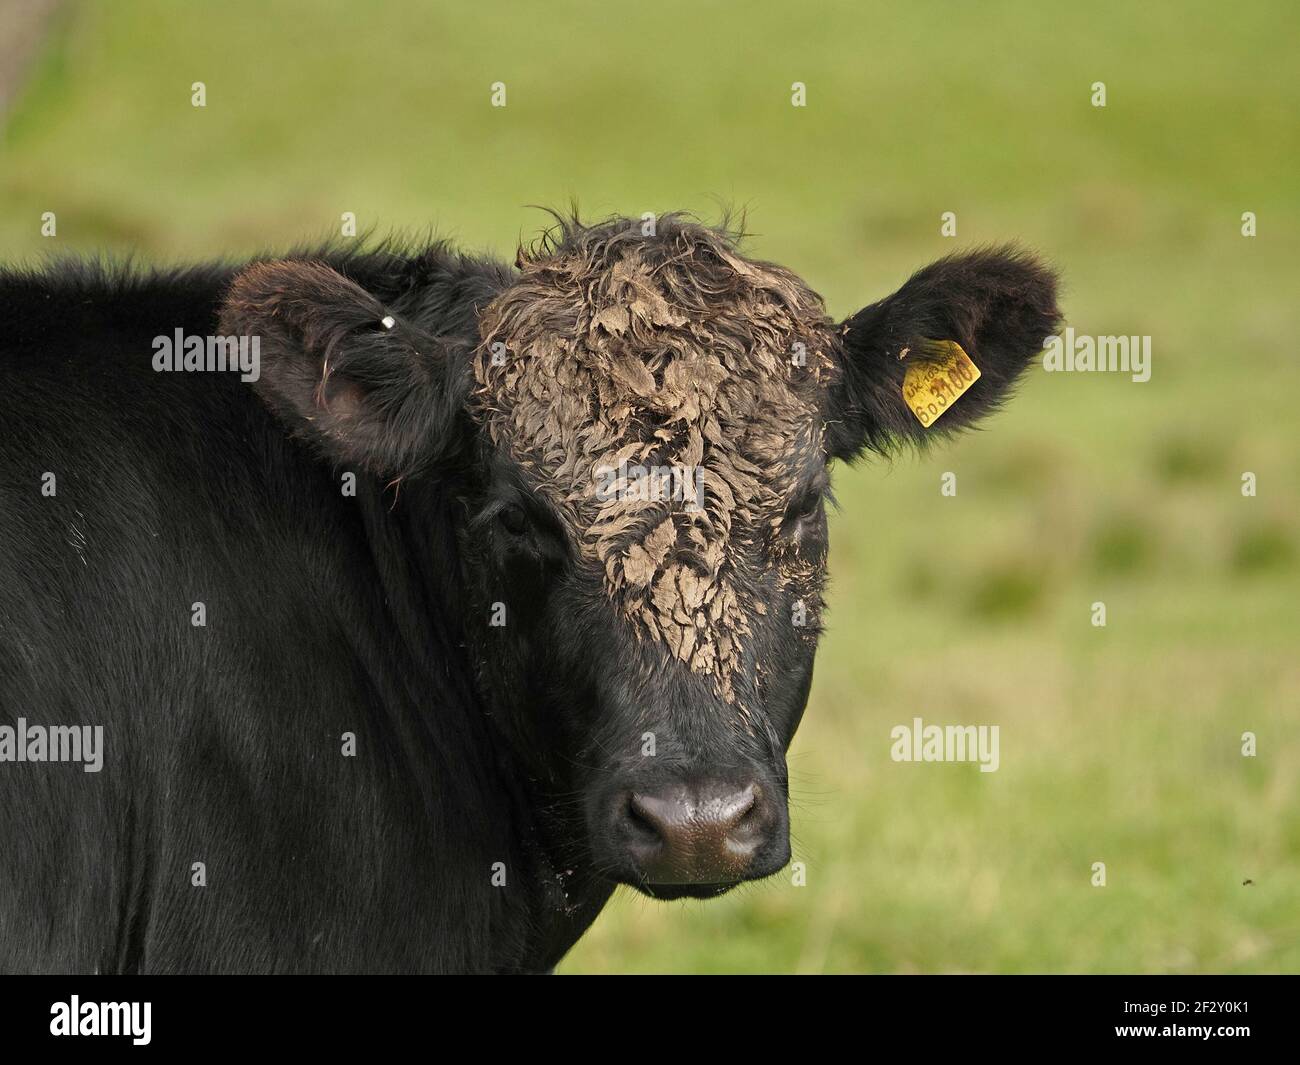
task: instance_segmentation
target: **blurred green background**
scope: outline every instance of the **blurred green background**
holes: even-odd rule
[[[751,253],[799,270],[841,316],[893,290],[916,266],[957,248],[1016,237],[1044,251],[1064,271],[1068,319],[1080,334],[1150,334],[1154,371],[1145,385],[1120,374],[1031,374],[1016,400],[983,431],[931,454],[837,470],[830,621],[809,711],[791,753],[795,858],[807,864],[806,887],[783,875],[715,902],[663,905],[620,893],[560,972],[1300,971],[1300,517],[1297,167],[1300,162],[1300,7],[1293,3],[746,3],[304,3],[65,2],[49,24],[6,116],[0,165],[0,246],[10,261],[57,250],[134,252],[147,261],[244,254],[338,232],[340,214],[354,211],[362,228],[432,231],[507,256],[546,221],[534,206],[578,202],[586,215],[748,207]],[[889,730],[912,720],[1001,725],[1001,770],[891,762]],[[57,212],[58,238],[39,235],[43,211]],[[940,236],[941,212],[957,213],[958,237]],[[1241,757],[1242,732],[1258,734],[1258,757]],[[940,496],[942,472],[958,474],[957,497]],[[790,106],[792,82],[807,83],[807,107]],[[192,82],[206,82],[207,107],[190,106]],[[1092,602],[1107,603],[1108,626],[1091,626]],[[1244,211],[1257,213],[1258,237],[1240,235]],[[1242,472],[1257,474],[1258,496],[1242,497]],[[488,102],[495,81],[507,84],[506,108]],[[1090,885],[1096,861],[1107,863],[1107,887]],[[1106,83],[1107,107],[1090,105],[1095,81]]]

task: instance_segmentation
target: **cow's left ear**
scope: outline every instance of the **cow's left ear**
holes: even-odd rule
[[[1000,406],[1018,377],[1056,329],[1060,318],[1056,303],[1057,275],[1029,253],[1013,246],[951,256],[921,269],[894,294],[860,311],[840,325],[840,371],[830,388],[826,443],[832,457],[852,460],[868,449],[883,452],[902,442],[921,443],[971,425]],[[910,367],[941,370],[955,354],[948,340],[959,344],[980,374],[963,392],[965,381],[956,376],[952,387],[941,371],[932,400],[938,417],[926,412],[924,425],[904,399],[904,380]]]
[[[470,384],[464,360],[453,359],[447,345],[393,314],[368,291],[322,262],[284,260],[252,264],[233,279],[222,307],[220,325],[223,335],[259,337],[260,374],[254,386],[267,404],[294,432],[308,439],[334,461],[358,464],[381,476],[401,476],[446,457],[455,445]]]

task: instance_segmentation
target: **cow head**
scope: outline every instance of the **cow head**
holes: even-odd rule
[[[567,221],[518,258],[517,270],[476,307],[477,336],[454,340],[319,262],[258,263],[234,281],[222,327],[263,336],[262,394],[273,409],[339,460],[442,483],[465,507],[459,533],[467,632],[487,706],[561,831],[560,865],[578,865],[657,897],[706,896],[779,870],[789,860],[786,753],[806,705],[824,612],[830,462],[958,431],[994,409],[1057,323],[1054,276],[1028,255],[1008,248],[950,257],[921,270],[897,292],[837,324],[805,283],[784,268],[742,257],[727,233],[669,216],[649,235],[625,218],[590,227]],[[903,401],[907,367],[943,357],[938,340],[958,342],[981,372],[979,378],[926,429]]]

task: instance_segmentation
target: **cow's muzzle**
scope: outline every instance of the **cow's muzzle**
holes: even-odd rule
[[[740,882],[767,876],[781,868],[789,858],[788,821],[784,800],[757,780],[730,781],[717,780],[673,781],[661,786],[617,789],[608,801],[607,813],[612,854],[610,864],[618,871],[618,878],[657,898],[716,895]]]

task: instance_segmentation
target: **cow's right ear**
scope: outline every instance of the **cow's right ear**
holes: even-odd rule
[[[234,277],[222,306],[220,324],[223,335],[259,337],[260,373],[254,386],[271,409],[297,433],[315,442],[330,459],[361,465],[375,473],[396,478],[447,457],[456,444],[460,417],[470,386],[464,360],[453,359],[447,345],[391,313],[372,294],[327,265],[315,261],[285,260],[253,264]]]

